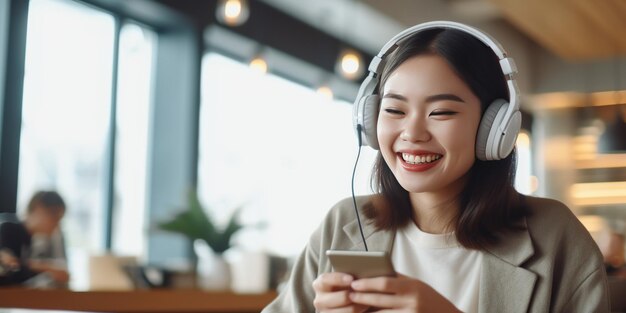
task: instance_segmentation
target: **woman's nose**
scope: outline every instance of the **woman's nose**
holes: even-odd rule
[[[413,119],[404,124],[404,129],[400,135],[400,139],[411,142],[425,142],[431,140],[431,135],[426,126],[425,122],[417,119]]]

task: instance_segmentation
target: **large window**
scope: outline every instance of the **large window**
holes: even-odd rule
[[[36,190],[56,190],[66,199],[67,213],[61,225],[65,236],[73,280],[79,286],[85,283],[84,267],[87,255],[100,253],[109,248],[118,253],[141,256],[145,240],[144,227],[147,146],[149,126],[152,58],[155,35],[144,27],[124,22],[109,13],[70,0],[30,0],[27,40],[18,187],[18,212],[23,212],[30,197]],[[113,210],[112,246],[107,247],[107,217]],[[118,59],[116,63],[115,44],[119,35]],[[111,116],[112,105],[116,106],[116,116]],[[114,182],[112,191],[109,187],[110,181]],[[108,198],[114,199],[109,205]]]
[[[68,203],[67,217],[62,225],[69,235],[67,239],[70,246],[95,251],[104,248],[104,214],[107,148],[110,114],[115,20],[111,15],[69,1],[57,0],[32,0],[30,4],[25,65],[25,72],[18,194],[18,208],[23,210],[30,196],[38,189],[57,189]]]
[[[135,24],[126,24],[121,28],[120,39],[116,125],[115,186],[113,233],[113,251],[119,254],[145,256],[145,247],[147,232],[145,220],[147,174],[148,162],[148,145],[150,130],[152,77],[153,59],[156,35],[152,32]]]
[[[243,206],[242,217],[246,223],[264,222],[265,228],[249,229],[240,236],[239,243],[249,249],[258,248],[282,255],[295,255],[304,247],[309,236],[332,205],[341,199],[350,196],[350,181],[357,150],[357,144],[351,121],[352,105],[342,101],[331,101],[310,89],[273,75],[256,72],[245,65],[215,53],[209,53],[204,56],[202,71],[202,100],[200,122],[198,187],[201,199],[216,218],[224,220],[236,207]],[[376,153],[370,148],[364,147],[355,181],[356,194],[371,193],[369,174]]]

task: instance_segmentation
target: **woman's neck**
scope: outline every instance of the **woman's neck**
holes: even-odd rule
[[[421,230],[428,233],[436,234],[447,233],[455,230],[450,228],[457,217],[460,209],[459,197],[465,185],[465,179],[460,179],[443,190],[430,192],[410,193],[409,196],[413,211],[414,221]]]
[[[458,202],[454,199],[440,199],[424,193],[416,194],[410,194],[410,198],[413,209],[414,222],[424,232],[435,234],[447,233],[452,231],[455,229],[449,229],[450,224],[456,217],[456,212],[458,212]]]

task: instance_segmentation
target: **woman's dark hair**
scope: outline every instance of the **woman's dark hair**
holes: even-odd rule
[[[467,182],[457,200],[460,210],[449,226],[454,229],[457,240],[462,246],[472,249],[482,249],[498,241],[497,233],[509,229],[519,228],[516,222],[526,214],[521,195],[513,188],[516,165],[515,150],[507,158],[496,161],[482,161],[477,159],[469,171]],[[387,58],[378,88],[380,93],[391,73],[408,59],[420,55],[438,55],[443,57],[480,100],[482,114],[496,98],[508,99],[508,88],[497,57],[489,47],[472,35],[459,30],[449,29],[432,29],[417,33],[406,40]],[[373,185],[380,196],[375,196],[365,208],[365,215],[373,219],[378,229],[394,229],[405,225],[412,220],[413,212],[408,193],[399,183],[379,152],[372,175]]]
[[[65,203],[60,195],[55,191],[38,191],[31,198],[27,207],[27,213],[31,213],[37,207],[43,208],[51,213],[57,214],[61,214],[65,212]]]

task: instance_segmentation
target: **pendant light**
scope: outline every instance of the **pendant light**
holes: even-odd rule
[[[359,78],[363,75],[364,71],[363,60],[362,56],[354,50],[350,49],[344,49],[340,54],[337,60],[335,68],[336,72],[345,78],[350,80],[354,80]]]
[[[329,86],[325,85],[321,85],[323,86],[319,86],[316,91],[318,95],[322,96],[324,98],[329,100],[333,100],[334,97],[332,89]]]
[[[266,61],[261,55],[258,55],[252,59],[249,64],[250,68],[264,74],[268,72],[268,65]]]
[[[217,5],[216,16],[221,23],[232,27],[239,26],[246,22],[249,16],[249,6],[247,0],[219,0]]]

